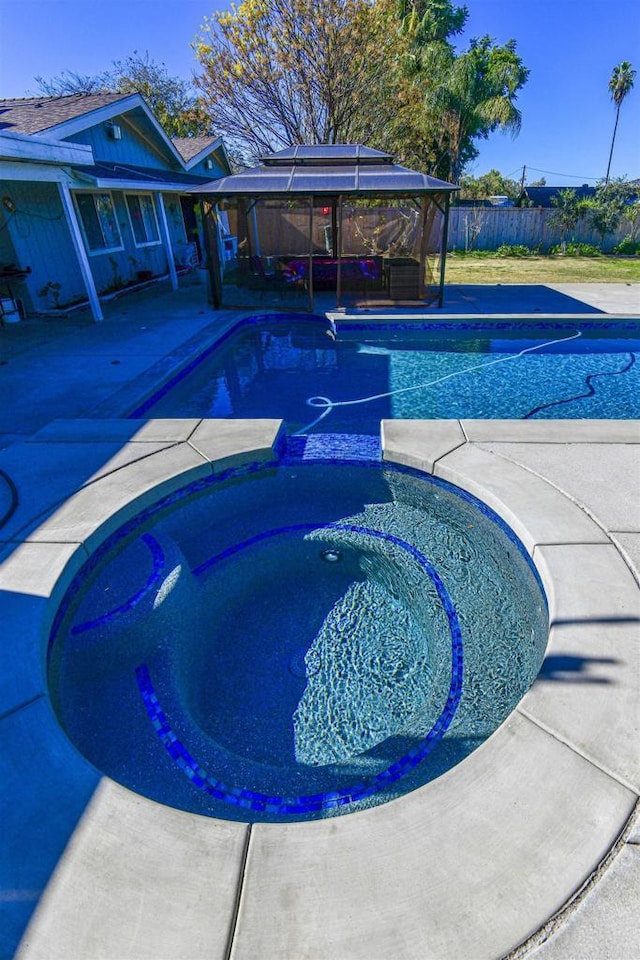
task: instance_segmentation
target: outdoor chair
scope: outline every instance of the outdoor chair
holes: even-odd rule
[[[257,256],[253,256],[249,258],[250,265],[249,288],[263,292],[273,289],[278,291],[282,300],[285,277],[277,271],[266,271],[261,258]]]

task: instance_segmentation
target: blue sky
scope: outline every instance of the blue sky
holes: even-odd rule
[[[469,172],[479,175],[493,168],[518,180],[526,164],[528,182],[545,175],[548,184],[575,185],[604,177],[615,117],[607,86],[613,66],[628,59],[638,71],[636,86],[623,104],[611,171],[613,176],[640,177],[640,2],[636,0],[466,0],[471,15],[462,41],[488,33],[501,43],[513,38],[532,75],[518,98],[524,124],[517,139],[497,133],[480,144],[480,156]],[[89,0],[0,0],[0,97],[19,97],[37,93],[34,76],[54,77],[66,69],[82,73],[97,73],[137,50],[165,63],[171,73],[187,78],[198,67],[189,46],[205,16],[229,4],[199,0],[112,0],[102,3]]]

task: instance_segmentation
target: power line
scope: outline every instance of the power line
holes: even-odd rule
[[[602,178],[588,177],[587,176],[571,175],[555,171],[550,171],[532,167],[527,165],[528,169],[536,172],[550,174],[548,175],[559,176],[572,179],[580,180],[583,182],[591,180],[592,181],[596,181]]]

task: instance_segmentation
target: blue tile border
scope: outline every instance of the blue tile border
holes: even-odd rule
[[[634,320],[589,321],[580,316],[574,317],[568,315],[560,321],[548,320],[486,320],[462,321],[458,320],[418,321],[382,321],[375,323],[338,321],[337,326],[338,331],[355,332],[362,331],[413,332],[483,332],[488,333],[510,331],[522,332],[551,330],[556,331],[574,330],[578,325],[582,330],[633,331],[640,335],[640,321]]]
[[[432,484],[458,497],[479,511],[500,529],[507,537],[527,564],[536,581],[546,604],[546,595],[540,574],[523,544],[508,524],[485,503],[470,493],[442,479],[407,466],[377,459],[322,457],[304,459],[304,444],[289,446],[290,438],[283,436],[274,451],[275,459],[268,461],[254,461],[193,481],[162,498],[133,517],[114,532],[98,547],[72,580],[55,614],[47,646],[47,660],[57,637],[58,633],[76,594],[86,579],[109,552],[127,537],[133,535],[138,528],[164,509],[216,485],[224,482],[275,470],[282,465],[313,466],[347,466],[360,469],[390,470],[411,475],[426,483]],[[355,446],[361,440],[366,442],[367,438],[355,434],[352,438]],[[305,441],[305,437],[292,439]]]
[[[179,383],[213,353],[232,337],[244,328],[268,323],[294,323],[298,321],[303,321],[307,324],[321,324],[334,330],[335,326],[326,316],[294,313],[286,314],[259,315],[242,318],[182,368],[171,378],[127,415],[127,419],[139,419],[146,415],[153,406],[163,398]]]
[[[391,534],[352,524],[335,522],[297,524],[262,532],[206,560],[192,571],[196,575],[248,547],[273,537],[325,529],[363,534],[394,544],[409,553],[432,580],[449,623],[452,647],[452,673],[447,701],[437,721],[418,746],[379,774],[341,791],[291,797],[278,797],[226,785],[205,771],[178,738],[161,707],[146,665],[141,663],[136,671],[137,684],[148,716],[167,751],[196,788],[225,803],[286,818],[318,813],[363,800],[405,776],[425,758],[440,741],[451,724],[461,698],[463,675],[463,651],[460,627],[454,605],[437,572],[424,554],[411,544]],[[280,467],[336,466],[407,474],[457,497],[479,511],[502,531],[527,564],[534,577],[546,605],[546,594],[537,568],[516,534],[491,508],[473,495],[447,481],[407,466],[379,460],[377,438],[352,435],[331,438],[310,457],[305,456],[307,438],[288,438],[284,435],[277,444],[273,460],[249,462],[191,482],[160,499],[123,524],[102,543],[72,580],[56,612],[48,641],[47,656],[49,660],[60,629],[76,595],[86,579],[109,553],[164,509],[223,483],[275,472]],[[165,558],[160,544],[148,532],[141,535],[153,556],[153,570],[140,590],[125,602],[102,616],[70,628],[71,632],[80,633],[113,619],[138,604],[161,578]],[[329,455],[330,449],[338,449],[349,455],[339,457]]]
[[[332,460],[334,463],[340,460],[351,462],[355,461],[378,462],[382,461],[382,447],[379,435],[355,434],[320,434],[287,436],[280,450],[283,462],[295,462],[301,460],[307,462]]]
[[[488,321],[484,320],[464,321],[455,320],[419,321],[383,321],[374,323],[361,320],[353,323],[342,319],[335,323],[324,315],[293,313],[262,314],[241,318],[132,411],[126,419],[141,419],[180,382],[225,343],[244,328],[269,324],[294,324],[301,321],[308,326],[319,325],[330,327],[333,331],[356,332],[427,332],[440,333],[471,332],[500,333],[506,331],[522,332],[551,330],[556,331],[574,330],[577,323],[582,330],[637,331],[640,338],[640,322],[631,320],[592,321],[568,317],[560,321],[541,320],[535,321]]]
[[[376,538],[403,549],[417,562],[433,583],[448,621],[451,638],[452,661],[450,686],[446,702],[437,720],[418,746],[379,773],[347,788],[315,794],[288,797],[264,794],[258,791],[228,785],[207,773],[178,738],[161,707],[146,665],[142,664],[135,670],[138,687],[150,721],[167,752],[194,786],[220,801],[250,810],[282,816],[293,816],[319,812],[359,801],[378,793],[403,777],[423,761],[444,736],[454,717],[461,699],[463,683],[463,644],[461,630],[454,604],[438,573],[426,556],[413,545],[394,535],[354,524],[326,523],[317,524],[305,523],[268,530],[230,547],[206,561],[193,571],[196,576],[216,564],[260,542],[279,536],[322,530],[343,531]]]

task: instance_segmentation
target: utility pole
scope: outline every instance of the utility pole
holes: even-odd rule
[[[524,189],[526,170],[526,165],[523,165],[523,167],[520,185],[520,192],[522,193]]]

